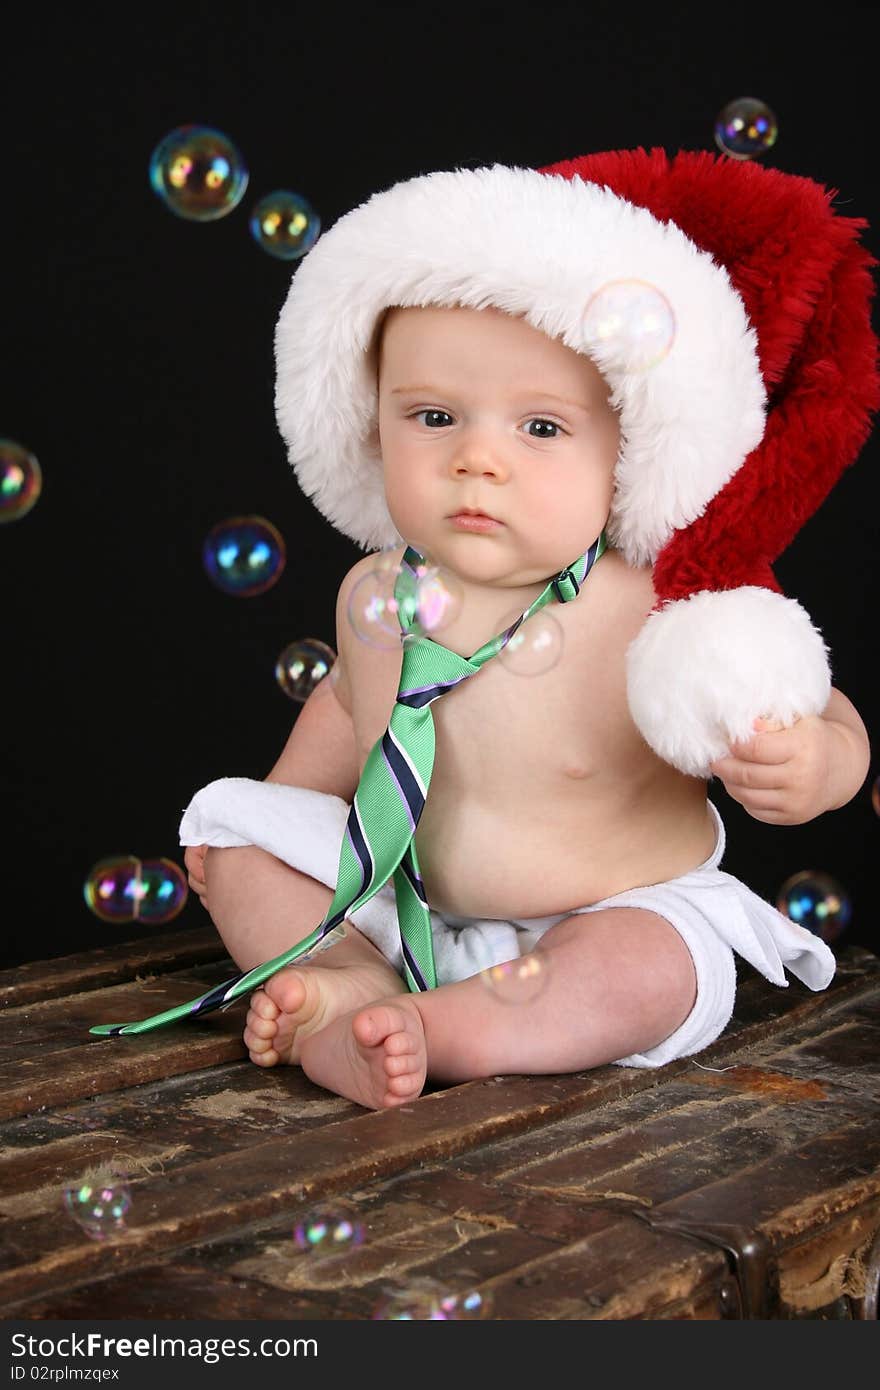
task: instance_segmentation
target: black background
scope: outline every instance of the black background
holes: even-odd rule
[[[335,647],[334,598],[343,573],[363,552],[324,521],[296,485],[274,422],[272,332],[294,268],[257,248],[247,229],[248,212],[262,194],[283,186],[306,195],[327,226],[377,189],[430,170],[492,162],[537,166],[592,150],[636,146],[714,150],[715,114],[735,96],[761,96],[778,114],[780,138],[762,162],[836,188],[841,213],[869,219],[866,245],[880,253],[876,155],[876,25],[871,8],[837,3],[809,26],[800,7],[763,6],[759,14],[702,6],[545,5],[523,8],[267,5],[223,7],[19,9],[5,21],[3,68],[2,362],[0,433],[30,447],[44,467],[44,494],[28,517],[0,529],[3,598],[2,781],[4,815],[1,965],[11,965],[150,934],[156,928],[108,926],[89,914],[81,889],[91,865],[112,854],[182,857],[175,832],[193,791],[219,775],[265,776],[300,709],[275,684],[274,661],[289,641],[312,636]],[[880,948],[873,893],[880,832],[869,790],[880,769],[877,648],[877,435],[775,567],[782,586],[809,611],[831,648],[834,680],[861,710],[876,748],[868,782],[850,805],[803,827],[772,827],[751,820],[715,782],[711,791],[729,827],[725,866],[771,900],[784,877],[806,867],[834,874],[854,901],[849,940]],[[251,174],[246,198],[227,218],[202,224],[174,218],[148,186],[149,155],[167,131],[187,122],[217,126],[240,146]],[[214,523],[240,513],[261,513],[277,525],[287,541],[288,565],[276,587],[253,599],[227,597],[212,586],[201,567],[201,542]],[[175,921],[181,928],[208,921],[194,897]]]

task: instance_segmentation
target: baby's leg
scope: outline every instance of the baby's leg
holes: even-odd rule
[[[545,984],[530,1001],[509,1003],[479,975],[426,992],[386,999],[338,1018],[303,1042],[301,1058],[304,1070],[315,1082],[376,1110],[406,1102],[419,1094],[427,1077],[447,1084],[500,1074],[570,1073],[585,1070],[649,1050],[678,1029],[692,1010],[696,996],[696,978],[692,958],[681,936],[662,916],[644,909],[619,907],[564,918],[543,936],[533,952],[545,975]]]
[[[241,970],[246,971],[286,951],[306,936],[324,919],[333,897],[333,891],[326,885],[284,863],[273,855],[254,845],[233,848],[209,848],[205,858],[208,910],[230,955]]]
[[[338,1014],[406,989],[405,984],[381,954],[347,918],[344,923],[345,939],[322,951],[305,964],[282,969],[252,996],[243,1037],[253,1061],[264,1066],[299,1061],[299,1043],[310,1032],[322,1027]],[[233,959],[241,970],[248,970],[290,949],[324,920],[334,895],[332,889],[253,845],[239,848],[209,849],[204,863],[210,914]]]

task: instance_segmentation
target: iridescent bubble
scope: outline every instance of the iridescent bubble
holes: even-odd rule
[[[89,872],[84,887],[85,901],[92,912],[102,921],[116,924],[134,921],[138,914],[138,903],[143,891],[141,872],[141,862],[135,855],[109,857],[97,862]]]
[[[417,564],[413,575],[404,569],[404,580],[401,591],[405,601],[405,611],[409,619],[409,630],[417,636],[429,637],[442,643],[442,633],[461,612],[464,600],[463,587],[455,574],[446,568],[430,563]]]
[[[667,356],[672,347],[676,331],[676,318],[671,304],[664,293],[648,282],[638,279],[621,279],[606,283],[590,297],[584,311],[582,325],[586,346],[596,353],[602,364],[624,367],[629,371],[645,371],[655,366]]]
[[[204,568],[215,586],[226,594],[242,597],[252,597],[264,592],[277,582],[286,565],[286,547],[282,535],[274,525],[262,516],[234,516],[214,526],[204,541],[202,555]]]
[[[114,1179],[104,1182],[91,1182],[86,1180],[65,1187],[63,1191],[64,1204],[68,1212],[90,1238],[99,1240],[124,1231],[126,1218],[131,1208],[132,1202],[131,1192],[126,1182]]]
[[[156,146],[150,159],[149,172],[151,186],[171,212],[184,219],[203,222],[219,219],[234,210],[244,195],[248,182],[248,173],[239,150],[225,134],[211,127],[191,124],[172,129]]]
[[[177,917],[186,903],[189,890],[184,872],[177,863],[166,857],[141,861],[140,882],[136,894],[136,908],[135,919],[156,925],[165,924]]]
[[[91,869],[84,886],[85,900],[91,911],[103,921],[116,924],[140,920],[157,925],[169,922],[179,914],[188,898],[188,886],[182,869],[173,861],[165,857],[145,860],[130,855],[109,857],[100,861]]]
[[[547,985],[549,973],[549,958],[546,953],[531,951],[522,957],[497,964],[480,972],[484,985],[500,1002],[514,1005],[531,1002],[543,992]]]
[[[836,940],[850,923],[852,912],[852,905],[846,892],[836,880],[826,873],[807,870],[795,874],[785,880],[778,892],[776,902],[777,909],[796,923],[806,928],[829,944]]]
[[[37,458],[21,445],[11,439],[0,439],[0,523],[16,521],[25,516],[33,507],[39,498],[42,488],[42,471]]]
[[[729,102],[717,116],[715,124],[715,141],[722,153],[738,160],[750,159],[763,154],[772,147],[776,140],[778,132],[777,119],[772,110],[761,100],[750,97],[742,97]]]
[[[259,247],[272,256],[287,261],[300,258],[310,250],[319,236],[321,225],[317,212],[304,197],[288,190],[275,190],[261,199],[254,207],[249,220],[250,232]]]
[[[522,622],[513,635],[499,652],[495,659],[513,675],[527,677],[539,676],[556,666],[561,658],[564,645],[564,633],[558,620],[550,611],[547,605]],[[499,627],[499,633],[511,627],[521,615],[522,610],[509,612]]]
[[[462,1293],[444,1293],[440,1299],[440,1306],[446,1312],[448,1317],[457,1320],[482,1320],[490,1315],[492,1300],[490,1291],[481,1292],[474,1288]]]
[[[357,638],[375,649],[388,650],[400,648],[402,631],[398,615],[398,602],[395,596],[395,584],[401,569],[390,559],[378,561],[354,585],[349,595],[347,610],[348,621]]]
[[[278,658],[275,668],[276,679],[281,689],[290,699],[302,703],[307,700],[317,685],[334,669],[337,657],[332,647],[317,639],[307,638],[291,643],[285,647]]]
[[[426,1277],[415,1277],[404,1283],[386,1288],[370,1320],[478,1320],[488,1316],[490,1305],[488,1296],[473,1288],[457,1293],[436,1280]]]
[[[327,1257],[344,1254],[363,1243],[364,1237],[364,1228],[359,1218],[359,1214],[349,1203],[335,1202],[317,1206],[304,1215],[294,1228],[293,1236],[297,1247],[307,1253],[323,1259]]]
[[[872,804],[875,813],[880,817],[880,776],[878,776],[873,783],[871,794]]]

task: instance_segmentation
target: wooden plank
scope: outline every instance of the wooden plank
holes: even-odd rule
[[[501,1207],[530,1196],[539,1223],[561,1206],[587,1210],[594,1242],[607,1225],[623,1222],[631,1246],[608,1244],[608,1258],[656,1247],[659,1233],[638,1228],[625,1204],[670,1202],[712,1185],[777,1161],[794,1175],[784,1196],[788,1206],[816,1195],[809,1168],[791,1160],[793,1152],[834,1137],[836,1174],[849,1173],[847,1192],[809,1217],[827,1223],[877,1196],[876,1175],[863,1171],[861,1190],[852,1175],[856,1160],[870,1170],[877,1143],[876,1108],[859,1089],[858,1071],[843,1069],[844,1085],[831,1061],[822,1080],[786,1073],[780,1062],[789,1050],[828,1033],[832,1017],[844,1028],[854,1008],[873,1018],[878,990],[877,961],[842,971],[825,995],[792,996],[787,1011],[770,1018],[747,985],[737,1037],[723,1039],[700,1056],[657,1070],[608,1067],[575,1076],[495,1078],[427,1093],[411,1106],[378,1113],[350,1109],[328,1123],[289,1126],[282,1135],[260,1120],[254,1144],[221,1138],[229,1113],[204,1111],[210,1136],[191,1115],[173,1127],[170,1113],[194,1066],[216,1066],[222,1055],[206,1062],[199,1044],[238,1047],[241,1019],[230,1012],[132,1039],[89,1040],[89,1045],[49,1052],[58,1027],[97,1021],[95,1003],[102,1000],[103,1018],[140,1017],[145,1012],[142,987],[120,986],[13,1012],[3,1020],[4,1043],[17,1049],[16,1076],[30,1059],[47,1085],[53,1072],[69,1068],[58,1095],[69,1106],[77,1094],[101,1097],[86,1104],[92,1122],[117,1135],[119,1116],[145,1139],[147,1115],[155,1121],[142,1156],[162,1159],[165,1171],[135,1178],[136,1224],[103,1244],[90,1242],[45,1203],[14,1208],[0,1225],[0,1288],[9,1308],[149,1266],[191,1258],[192,1247],[211,1248],[291,1217],[307,1203],[406,1176],[409,1191],[420,1164],[457,1159],[456,1171],[496,1192]],[[60,1144],[72,1139],[84,1111],[36,1114],[3,1127],[11,1197],[33,1194],[40,1186],[24,1176],[24,1150],[40,1126]],[[509,1260],[512,1268],[531,1270],[549,1236],[519,1213],[514,1231],[504,1225],[504,1256],[480,1237],[480,1256]],[[339,1103],[291,1068],[269,1075],[243,1062],[234,1102],[246,1114],[250,1089],[292,1085],[300,1098]],[[707,1269],[717,1283],[718,1260],[689,1251],[671,1308],[712,1307],[706,1288]],[[428,1260],[437,1269],[460,1251],[454,1223],[433,1221]],[[564,1302],[573,1274],[563,1263],[560,1290],[549,1286],[547,1308],[557,1296],[568,1311],[551,1316],[608,1316],[606,1303]],[[55,1023],[35,1058],[27,1058],[25,1015],[54,1010]],[[155,986],[185,999],[206,986],[203,970],[165,978]],[[108,1069],[93,1066],[86,1091],[67,1054],[76,1053],[105,1059]],[[104,1156],[106,1132],[96,1131],[94,1149],[68,1147],[67,1157]],[[42,1171],[48,1187],[56,1181],[66,1155],[57,1149]],[[722,1085],[704,1068],[728,1056],[737,1059]],[[325,1289],[320,1294],[332,1316],[351,1316],[351,1300],[337,1306]],[[201,1137],[191,1152],[177,1153],[188,1127]],[[575,1262],[584,1260],[583,1236],[574,1238]],[[765,999],[786,994],[760,982]],[[684,1237],[665,1235],[680,1252]],[[179,1079],[144,1085],[158,1075]],[[115,1058],[133,1058],[129,1072]],[[509,1306],[523,1306],[514,1288]],[[441,1230],[449,1248],[433,1240]]]
[[[123,1172],[169,1174],[182,1164],[223,1155],[285,1133],[298,1133],[362,1111],[353,1103],[317,1088],[297,1068],[262,1069],[234,1063],[194,1072],[73,1106],[70,1110],[22,1118],[4,1125],[0,1153],[0,1220],[61,1211],[61,1188],[79,1181],[87,1167],[110,1160]]]
[[[246,1056],[240,1035],[247,1003],[135,1037],[99,1039],[88,1034],[89,1027],[100,1022],[133,1020],[185,1001],[225,977],[225,961],[186,972],[164,975],[145,985],[136,982],[7,1010],[0,1020],[0,1119],[53,1105]],[[844,964],[827,990],[817,995],[793,985],[791,997],[758,979],[745,982],[734,1018],[722,1038],[699,1054],[704,1065],[717,1065],[744,1045],[795,1030],[818,1011],[825,1015],[854,996],[869,992],[880,975],[880,961],[864,952],[868,959]],[[661,1076],[651,1068],[646,1082],[642,1068],[605,1068],[577,1075],[578,1093],[592,1090],[591,1077],[603,1076],[592,1102],[600,1105],[613,1095],[648,1084],[662,1084],[691,1064],[687,1058],[664,1066]],[[522,1078],[522,1085],[536,1103],[530,1078]]]
[[[379,1177],[387,1177],[426,1161],[448,1156],[506,1134],[517,1133],[587,1105],[600,1104],[600,1096],[620,1096],[622,1088],[652,1084],[642,1073],[631,1077],[621,1068],[605,1068],[612,1076],[544,1078],[536,1089],[531,1078],[517,1078],[503,1085],[475,1082],[422,1096],[413,1106],[381,1112],[359,1111],[356,1116],[305,1133],[282,1136],[246,1149],[184,1166],[162,1178],[145,1177],[132,1184],[139,1216],[124,1237],[86,1247],[78,1229],[46,1214],[0,1224],[0,1307],[4,1300],[145,1262],[145,1257],[272,1217],[280,1208],[289,1212],[304,1202],[343,1192]]]
[[[814,1016],[826,1017],[840,1005],[866,992],[870,995],[872,982],[880,981],[880,958],[860,947],[849,947],[839,953],[835,975],[826,990],[813,992],[796,979],[790,977],[788,987],[773,986],[747,964],[737,962],[738,986],[733,1015],[723,1034],[716,1042],[699,1054],[701,1061],[716,1063],[729,1050],[738,1051],[742,1048],[785,1037],[788,1033],[798,1031],[806,1020]]]
[[[789,1207],[795,1191],[812,1195],[815,1185],[812,1163],[792,1162],[792,1153],[814,1142],[834,1154],[822,1177],[849,1186],[847,1198],[838,1197],[838,1211],[878,1192],[878,1175],[857,1194],[852,1188],[854,1163],[860,1173],[880,1158],[880,1132],[865,1134],[867,1109],[846,1091],[829,1101],[785,1101],[771,1107],[765,1097],[707,1093],[680,1080],[659,1096],[650,1090],[546,1125],[539,1131],[499,1141],[498,1098],[505,1088],[484,1086],[483,1092],[495,1096],[486,1142],[457,1167],[479,1172],[484,1186],[498,1187],[492,1227],[509,1222],[512,1194],[537,1198],[535,1230],[522,1204],[515,1212],[518,1233],[544,1241],[547,1204],[600,1205],[590,1220],[617,1221],[628,1202],[665,1206],[681,1196],[693,1198],[693,1184],[709,1175],[713,1189],[725,1176],[779,1196],[766,1177],[774,1161],[788,1184],[783,1194]],[[290,1218],[307,1202],[336,1193],[353,1192],[362,1182],[413,1169],[428,1156],[453,1155],[474,1140],[473,1110],[481,1087],[476,1083],[425,1098],[403,1112],[366,1113],[300,1136],[264,1144],[137,1184],[139,1224],[104,1246],[85,1248],[80,1234],[41,1217],[5,1224],[0,1259],[7,1299],[16,1299],[141,1264],[144,1257],[231,1232],[285,1210]],[[620,1235],[590,1251],[590,1261],[606,1258],[622,1278]],[[601,1292],[606,1316],[620,1316],[620,1309],[608,1312],[610,1273]],[[406,1192],[415,1197],[426,1180],[409,1177]],[[573,1276],[569,1260],[556,1271],[568,1287]],[[584,1316],[568,1301],[559,1316]],[[436,1120],[440,1110],[446,1112],[445,1143]],[[443,1265],[437,1248],[431,1247],[432,1268]],[[768,1110],[780,1111],[780,1124],[768,1124]],[[749,1220],[749,1210],[739,1202],[737,1219]],[[576,1240],[574,1266],[585,1257]],[[647,1237],[641,1231],[633,1236],[641,1250]],[[670,1110],[656,1112],[660,1101]]]
[[[573,1236],[589,1201],[599,1210],[702,1220],[710,1230],[723,1220],[763,1232],[773,1241],[780,1267],[784,1317],[808,1315],[843,1294],[858,1298],[865,1292],[857,1255],[880,1227],[880,1140],[875,1123],[866,1140],[864,1113],[851,1124],[753,1164],[743,1154],[732,1175],[701,1184],[696,1194],[686,1184],[670,1183],[668,1148],[631,1165],[650,1169],[641,1193],[620,1164],[612,1169],[617,1185],[585,1157],[578,1167],[579,1184],[568,1181],[539,1184],[535,1173],[503,1173],[496,1151],[482,1151],[456,1163],[456,1169],[479,1167],[484,1176],[465,1182],[430,1175],[407,1181],[407,1196],[453,1209],[457,1217],[513,1220],[519,1228]],[[573,1239],[566,1250],[532,1270],[528,1283],[540,1283],[547,1311],[532,1316],[568,1316],[553,1309],[570,1307],[570,1295],[588,1267],[594,1281],[581,1290],[609,1318],[719,1315],[717,1304],[700,1297],[697,1284],[687,1289],[679,1277],[706,1277],[686,1261],[672,1279],[669,1250],[646,1255],[643,1239],[613,1220],[597,1226],[586,1250]],[[549,1228],[545,1204],[548,1199],[576,1214],[571,1222],[560,1214]],[[728,1150],[722,1139],[711,1179],[724,1172]],[[530,1316],[523,1307],[507,1298],[504,1316]],[[703,1172],[696,1144],[689,1147],[698,1183]],[[621,1121],[625,1105],[619,1105],[612,1119]],[[574,1130],[575,1119],[553,1128]],[[521,1140],[505,1146],[526,1148]],[[703,1141],[713,1138],[710,1124]],[[793,1201],[793,1190],[806,1195]]]
[[[479,1289],[494,1319],[717,1319],[724,1314],[719,1292],[732,1286],[724,1254],[707,1244],[639,1224],[612,1207],[585,1208],[498,1189],[496,1184],[463,1179],[444,1166],[354,1193],[367,1233],[362,1247],[325,1262],[294,1248],[290,1223],[276,1223],[261,1231],[200,1245],[134,1271],[20,1304],[15,1316],[31,1319],[87,1317],[99,1302],[105,1316],[156,1318],[212,1316],[226,1318],[298,1316],[319,1319],[372,1317],[386,1287],[411,1287],[426,1274],[451,1293]],[[805,1246],[781,1252],[782,1301],[774,1316],[815,1316],[846,1283],[845,1257],[829,1258],[829,1249],[843,1252],[877,1227],[879,1207],[839,1224],[832,1240],[815,1238],[811,1269],[800,1255]],[[726,1307],[737,1312],[735,1295]]]
[[[30,1299],[16,1308],[15,1317],[80,1317],[98,1302],[106,1315],[158,1318],[204,1315],[200,1287],[209,1289],[214,1316],[239,1318],[249,1316],[289,1316],[291,1307],[312,1318],[372,1318],[389,1287],[412,1288],[426,1275],[448,1291],[460,1294],[479,1288],[493,1318],[602,1317],[602,1300],[583,1295],[585,1241],[611,1223],[622,1234],[627,1218],[606,1211],[569,1212],[565,1231],[553,1230],[553,1203],[545,1202],[548,1228],[539,1233],[518,1229],[514,1213],[485,1215],[480,1198],[472,1199],[465,1211],[439,1212],[431,1179],[442,1179],[442,1169],[427,1175],[428,1203],[413,1194],[408,1178],[357,1193],[357,1207],[367,1232],[362,1245],[330,1260],[299,1250],[292,1241],[290,1221],[196,1247],[135,1270],[54,1295]],[[684,1286],[700,1285],[726,1267],[717,1252],[706,1252],[676,1236],[656,1235],[640,1227],[631,1233],[641,1261],[663,1255],[667,1266],[679,1259],[693,1270]],[[569,1247],[573,1253],[564,1298],[547,1278],[547,1261],[564,1257]],[[533,1225],[546,1225],[535,1211]]]
[[[815,1085],[833,1077],[836,1085],[851,1087],[880,1106],[880,1015],[876,1001],[865,1001],[865,1008],[856,1007],[841,1014],[829,1015],[826,1027],[819,1027],[808,1037],[785,1049],[780,1061],[789,1076],[811,1078]]]
[[[783,1169],[791,1168],[792,1190],[805,1197],[813,1190],[814,1175],[788,1163],[788,1155],[799,1146],[828,1139],[835,1126],[852,1127],[852,1135],[863,1136],[867,1152],[880,1141],[873,1111],[853,1100],[839,1106],[817,1101],[775,1106],[761,1098],[744,1096],[704,1099],[685,1085],[667,1089],[662,1108],[652,1115],[643,1105],[609,1107],[579,1123],[580,1116],[563,1122],[552,1136],[544,1132],[536,1155],[525,1142],[513,1140],[498,1146],[484,1160],[505,1184],[577,1202],[604,1195],[647,1206],[670,1203],[675,1197],[689,1198],[706,1183],[716,1183],[723,1177],[749,1174],[755,1166],[778,1161]],[[862,1159],[852,1153],[850,1163],[860,1170]],[[727,1210],[718,1220],[734,1220]]]
[[[263,1283],[205,1267],[198,1255],[180,1254],[175,1261],[148,1265],[135,1271],[19,1305],[14,1318],[30,1321],[49,1319],[87,1319],[190,1320],[329,1320],[335,1316],[331,1303],[289,1290],[275,1289]]]
[[[141,1083],[247,1056],[241,1036],[243,1006],[206,1015],[196,1029],[187,1021],[152,1032],[123,1038],[101,1038],[89,1035],[90,1026],[107,1021],[126,1021],[141,1018],[146,1012],[158,1012],[190,999],[225,977],[222,963],[184,973],[162,976],[149,985],[123,985],[6,1011],[0,1025],[0,1119]]]
[[[162,933],[135,940],[123,941],[44,961],[28,962],[0,972],[0,1010],[135,979],[139,975],[150,975],[225,958],[229,960],[225,947],[213,926],[206,926]],[[235,965],[229,961],[229,975],[235,973]]]
[[[849,1207],[836,1220],[826,1213],[823,1222],[797,1239],[785,1237],[778,1256],[778,1272],[782,1299],[791,1316],[814,1316],[821,1310],[833,1305],[842,1297],[852,1298],[858,1305],[863,1302],[866,1292],[866,1260],[869,1247],[880,1229],[880,1202],[869,1201],[857,1208]]]

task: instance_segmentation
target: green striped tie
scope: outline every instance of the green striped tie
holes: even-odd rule
[[[415,848],[414,837],[430,786],[435,752],[435,731],[430,705],[437,698],[475,674],[512,639],[522,623],[554,598],[563,603],[575,598],[596,561],[606,549],[605,531],[572,566],[564,568],[513,624],[466,659],[429,638],[411,632],[418,570],[424,559],[413,547],[406,548],[394,592],[402,632],[403,658],[397,697],[386,731],[370,750],[353,800],[341,848],[335,893],[324,922],[287,952],[213,988],[196,999],[139,1022],[97,1025],[89,1032],[100,1035],[135,1034],[222,1007],[254,989],[284,967],[306,955],[393,878],[406,982],[411,992],[436,987],[431,918]]]

